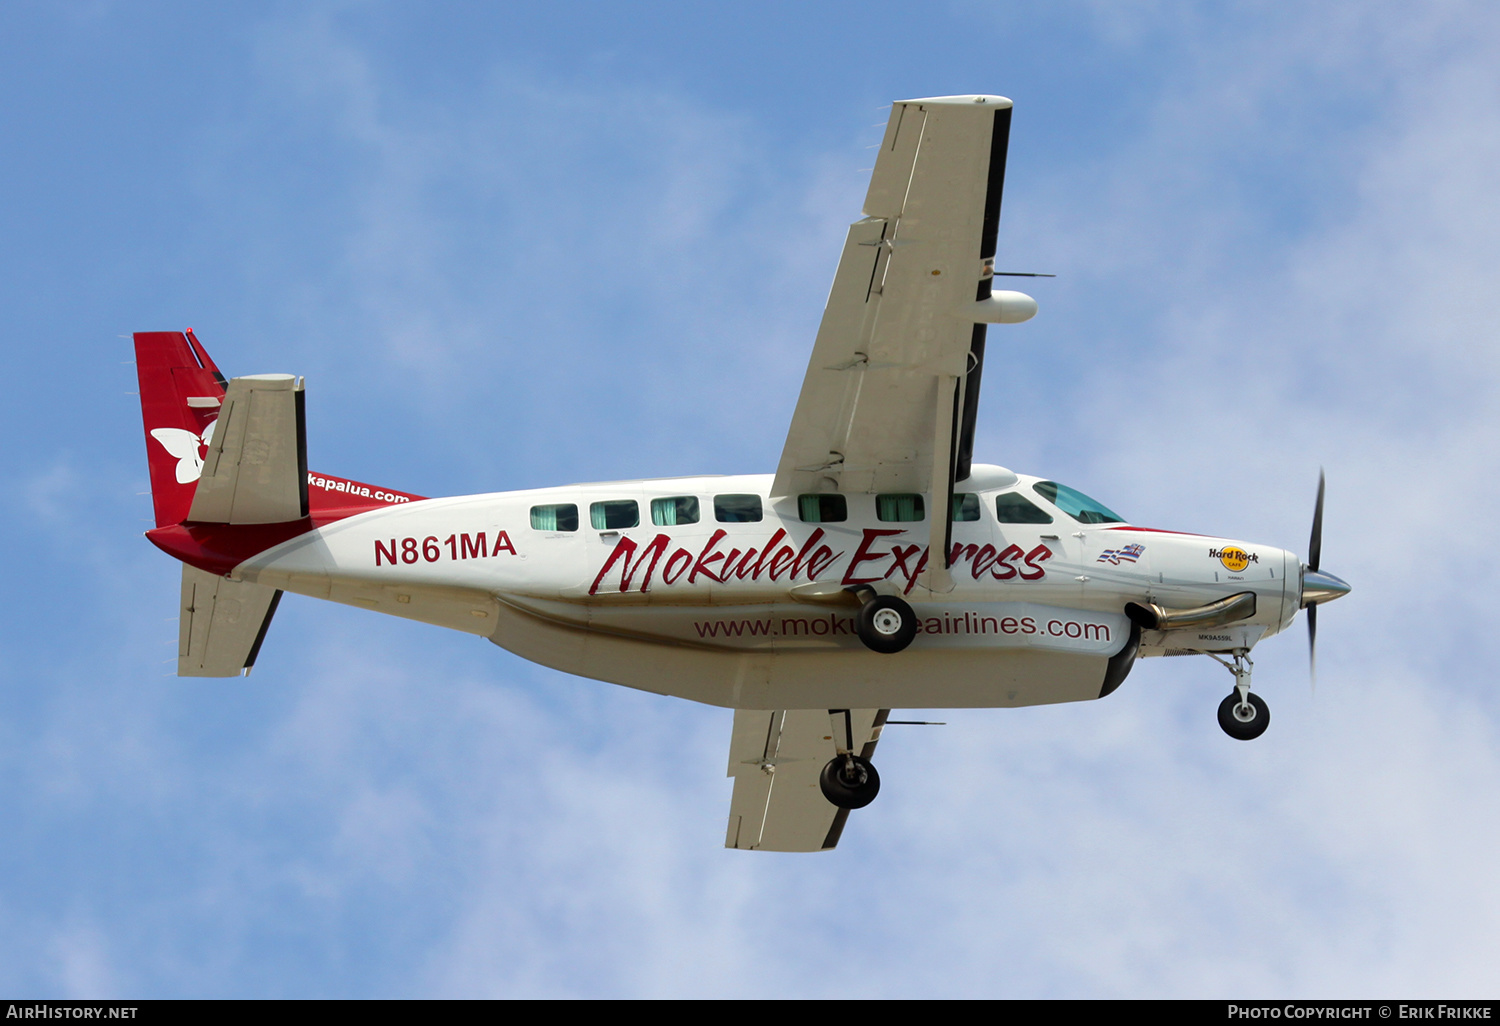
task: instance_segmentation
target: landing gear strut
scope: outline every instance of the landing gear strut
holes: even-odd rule
[[[1235,689],[1219,704],[1217,721],[1226,734],[1235,739],[1249,741],[1263,735],[1269,724],[1269,709],[1264,700],[1249,691],[1253,664],[1244,649],[1234,651],[1232,664],[1213,654],[1209,655],[1231,672],[1236,678]]]
[[[893,654],[901,651],[911,643],[917,633],[917,618],[910,605],[898,596],[877,596],[867,590],[860,596],[865,600],[856,621],[856,632],[864,644],[873,651],[884,654]]]
[[[837,755],[825,765],[820,775],[820,788],[825,798],[836,807],[848,810],[863,808],[871,803],[878,794],[880,786],[879,775],[872,763],[862,756],[853,753],[852,718],[849,710],[829,710],[834,737],[841,738],[841,743],[836,742]]]

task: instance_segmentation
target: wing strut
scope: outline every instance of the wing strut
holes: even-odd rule
[[[944,593],[952,591],[954,584],[948,570],[951,539],[955,431],[962,379],[958,377],[940,376],[936,378],[937,408],[934,426],[934,449],[931,486],[932,508],[929,512],[930,531],[926,586],[932,591]]]

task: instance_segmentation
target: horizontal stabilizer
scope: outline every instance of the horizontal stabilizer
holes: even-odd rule
[[[227,677],[247,674],[253,665],[281,595],[281,591],[248,582],[237,582],[185,565],[182,569],[178,675],[196,677]]]
[[[188,520],[205,523],[246,524],[281,523],[308,516],[308,505],[304,394],[302,379],[289,375],[257,375],[234,378],[229,382],[206,455]]]

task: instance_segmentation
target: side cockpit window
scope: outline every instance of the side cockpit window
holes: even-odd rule
[[[1053,524],[1053,517],[1022,495],[1016,492],[1002,493],[996,497],[996,508],[997,520],[1003,524]]]
[[[955,493],[952,497],[951,520],[957,522],[979,521],[980,517],[980,505],[979,498],[976,494],[968,493]]]
[[[1052,481],[1042,481],[1033,486],[1036,493],[1062,510],[1072,518],[1084,524],[1124,523],[1123,519],[1107,507],[1079,491]]]
[[[530,512],[530,523],[532,528],[539,531],[560,532],[571,532],[579,530],[578,508],[574,503],[532,506]]]

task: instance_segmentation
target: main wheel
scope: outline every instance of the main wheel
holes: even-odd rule
[[[864,757],[853,755],[841,755],[834,758],[823,769],[820,776],[820,787],[824,796],[831,804],[844,809],[856,809],[865,807],[873,801],[879,792],[880,782],[878,773],[873,765]]]
[[[1248,703],[1240,704],[1238,691],[1234,691],[1222,701],[1218,709],[1218,723],[1230,737],[1240,740],[1252,740],[1264,733],[1269,723],[1269,709],[1263,699],[1253,693],[1248,693]]]
[[[917,629],[917,618],[909,604],[897,596],[878,596],[866,602],[861,609],[857,622],[856,631],[862,642],[873,651],[885,654],[893,654],[906,648],[915,637]]]

